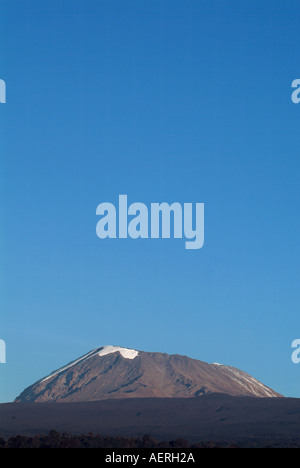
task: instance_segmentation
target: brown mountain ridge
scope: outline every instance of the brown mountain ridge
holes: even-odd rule
[[[245,372],[230,366],[215,363],[211,364],[180,355],[169,355],[165,353],[139,351],[110,345],[95,349],[38,381],[27,388],[16,398],[15,402],[77,402],[113,399],[136,398],[184,398],[199,397],[213,393],[227,394],[232,396],[277,397],[282,396]]]

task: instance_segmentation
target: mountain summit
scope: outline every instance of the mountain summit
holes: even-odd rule
[[[83,356],[50,374],[27,388],[16,398],[16,402],[65,402],[91,401],[107,399],[159,397],[172,398],[184,398],[197,397],[211,393],[221,393],[236,396],[279,397],[280,395],[248,374],[233,367],[216,363],[210,364],[181,355],[170,355],[163,353],[138,351],[131,349],[109,345],[95,349]]]

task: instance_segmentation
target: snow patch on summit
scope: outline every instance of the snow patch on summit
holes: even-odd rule
[[[138,351],[137,351],[133,349],[129,349],[121,347],[112,346],[110,345],[106,345],[108,346],[104,346],[98,353],[98,356],[102,356],[110,354],[116,352],[120,352],[121,356],[127,359],[133,359],[138,355]]]

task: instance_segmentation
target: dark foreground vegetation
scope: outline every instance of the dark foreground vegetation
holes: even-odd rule
[[[145,434],[142,438],[130,437],[109,437],[91,433],[78,435],[62,433],[53,430],[47,435],[41,435],[29,436],[19,435],[8,438],[0,438],[0,448],[115,448],[125,448],[178,449],[184,449],[188,448],[192,449],[209,448],[300,448],[300,439],[285,440],[279,439],[274,440],[266,439],[265,440],[252,438],[237,441],[225,442],[214,442],[190,443],[183,439],[177,439],[169,442],[157,440]]]
[[[51,430],[48,435],[24,436],[19,435],[10,437],[9,439],[0,438],[0,448],[182,448],[201,447],[197,444],[190,445],[186,440],[178,439],[169,442],[159,441],[145,434],[142,438],[130,437],[112,437],[89,433],[90,434],[73,435],[65,433],[60,433],[54,430]]]

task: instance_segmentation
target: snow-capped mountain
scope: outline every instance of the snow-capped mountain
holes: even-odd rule
[[[237,396],[276,397],[280,395],[248,374],[233,367],[216,363],[210,364],[181,355],[170,355],[163,353],[138,351],[131,349],[110,345],[95,349],[38,381],[27,388],[16,398],[16,402],[52,402],[75,401],[87,401],[122,398],[142,398],[154,397],[181,398],[198,397],[211,393],[222,393]]]

